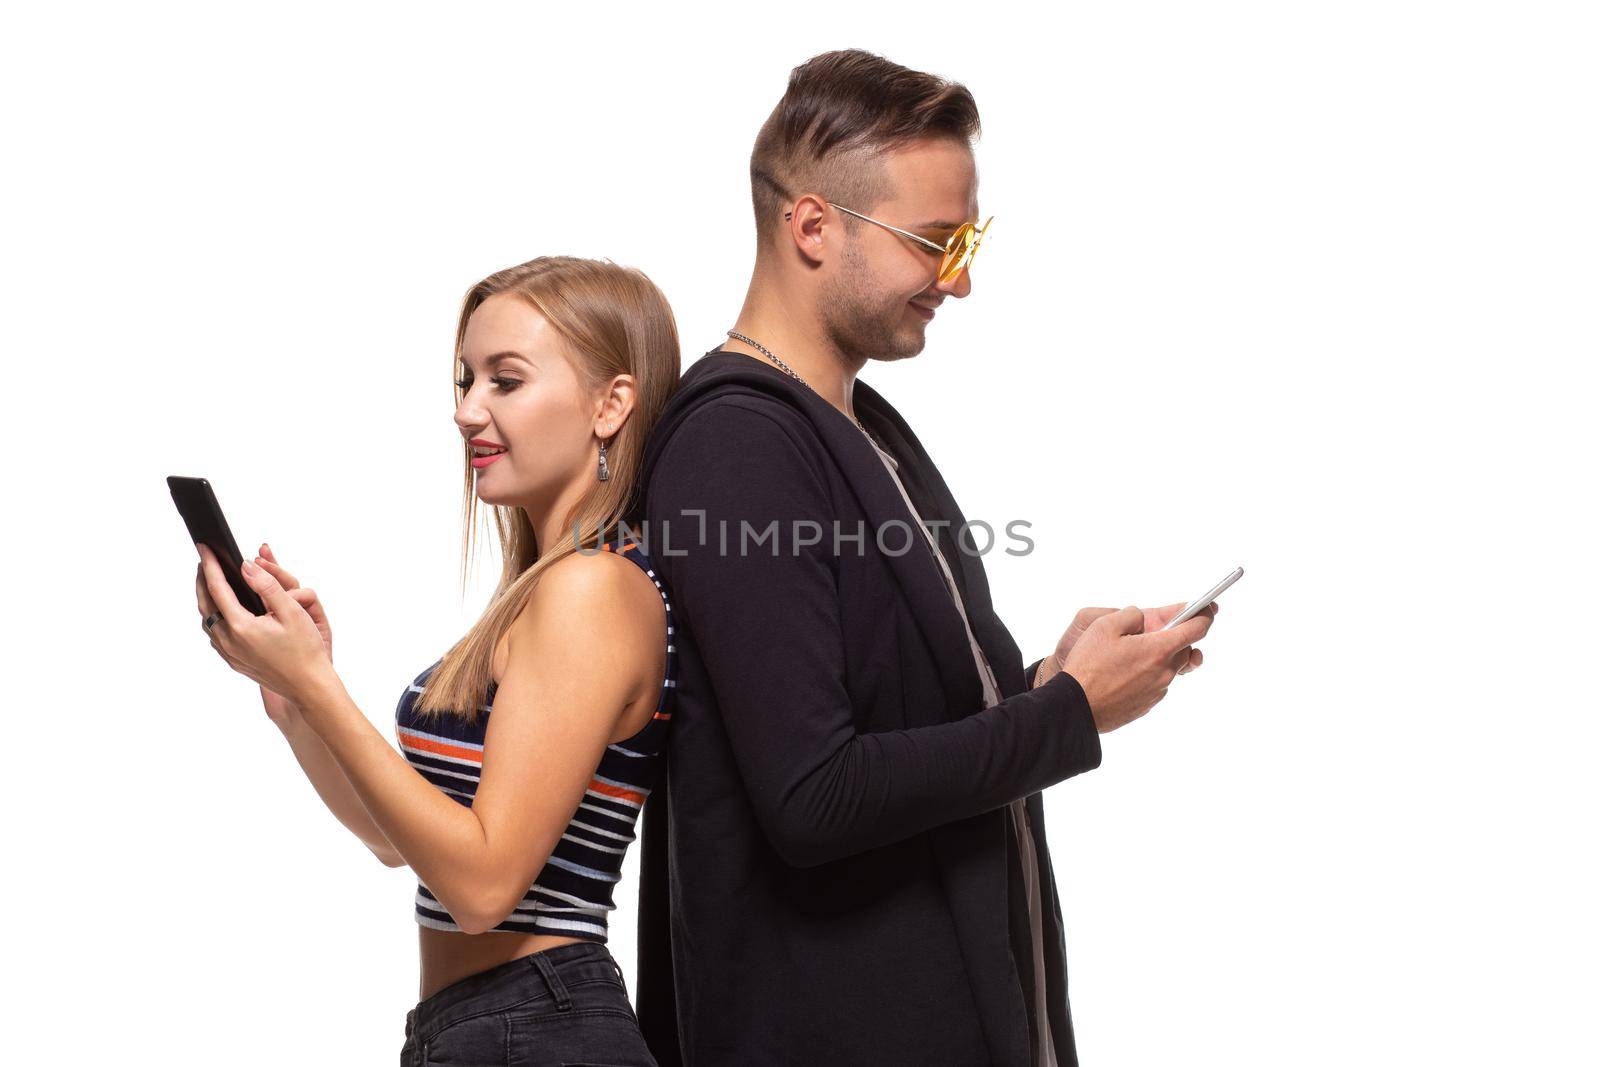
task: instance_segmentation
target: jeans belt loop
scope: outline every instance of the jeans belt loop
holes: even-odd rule
[[[527,957],[541,974],[553,997],[558,1011],[565,1012],[571,1010],[572,1002],[570,993],[545,952],[537,952]]]

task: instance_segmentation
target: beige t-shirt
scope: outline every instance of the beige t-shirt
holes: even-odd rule
[[[1040,1054],[1037,1067],[1057,1067],[1046,1004],[1041,902],[1041,886],[1036,855],[1024,801],[1020,798],[1008,805],[1024,875],[1033,950],[1034,996]],[[933,536],[926,527],[898,476],[898,463],[894,457],[872,442],[926,538],[940,567],[948,589],[962,618],[983,686],[984,708],[991,707],[1000,700],[997,682],[987,659],[973,633],[950,568]]]

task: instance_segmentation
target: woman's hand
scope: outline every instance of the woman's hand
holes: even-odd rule
[[[280,565],[269,545],[263,542],[257,561],[306,610],[318,627],[331,660],[331,628],[323,606],[313,590],[301,587],[297,579]],[[297,705],[265,686],[260,686],[263,704],[270,721],[286,734],[298,728],[302,722]]]
[[[330,660],[332,653],[331,627],[323,606],[313,589],[303,587],[293,575],[282,568],[268,544],[262,543],[261,553],[256,560],[309,614],[320,632]]]
[[[284,705],[303,703],[305,698],[317,693],[333,673],[331,658],[331,632],[314,593],[308,590],[286,590],[274,574],[245,560],[243,579],[261,598],[269,613],[258,618],[240,604],[208,546],[196,544],[201,557],[197,596],[203,617],[218,612],[222,617],[206,631],[213,647],[234,670],[258,682],[263,687],[268,716],[281,725],[292,722],[296,713]],[[321,620],[315,619],[306,604],[314,606]],[[267,690],[284,703],[266,699]]]

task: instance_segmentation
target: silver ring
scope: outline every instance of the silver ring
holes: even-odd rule
[[[221,613],[215,611],[204,619],[203,624],[206,629],[210,631],[213,625],[222,618]]]

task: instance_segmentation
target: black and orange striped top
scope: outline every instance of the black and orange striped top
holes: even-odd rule
[[[604,942],[607,938],[607,913],[615,908],[611,887],[620,880],[625,849],[634,840],[638,816],[662,769],[676,683],[676,656],[670,600],[658,574],[637,540],[620,538],[601,546],[636,562],[656,585],[666,606],[666,669],[656,711],[650,721],[633,736],[608,745],[575,814],[546,863],[519,904],[494,930],[564,935]],[[415,678],[400,699],[396,715],[397,736],[404,756],[424,777],[464,806],[471,806],[479,780],[485,733],[497,686],[492,680],[475,723],[456,715],[415,716],[412,705],[438,660]],[[437,898],[419,880],[415,902],[415,920],[423,926],[450,931],[461,930]]]

